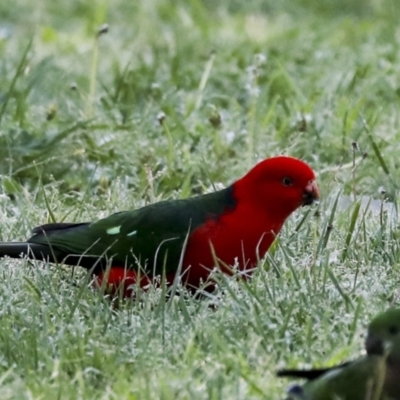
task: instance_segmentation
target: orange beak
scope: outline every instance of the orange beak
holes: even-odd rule
[[[318,203],[318,201],[320,197],[320,192],[315,180],[310,180],[304,190],[303,195],[303,200],[302,204],[305,205],[310,205],[314,203]]]

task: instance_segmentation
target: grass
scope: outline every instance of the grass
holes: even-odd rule
[[[141,296],[141,301],[122,302],[117,310],[101,294],[92,291],[83,272],[42,264],[4,260],[0,261],[0,398],[5,399],[282,399],[287,382],[274,378],[276,368],[332,364],[361,353],[365,327],[371,316],[397,302],[399,294],[399,264],[400,252],[397,215],[399,168],[400,47],[398,26],[399,4],[396,0],[286,1],[160,1],[130,2],[126,0],[82,2],[7,0],[0,3],[0,187],[1,240],[24,239],[33,226],[53,220],[88,220],[163,199],[186,197],[212,189],[214,185],[231,183],[259,159],[281,152],[306,159],[318,173],[323,196],[319,209],[301,210],[292,216],[252,280],[248,283],[223,280],[214,300],[217,308],[189,296],[163,301],[163,293],[155,290]],[[107,22],[110,31],[99,34],[100,27]]]

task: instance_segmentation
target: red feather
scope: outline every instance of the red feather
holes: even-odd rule
[[[217,220],[209,219],[204,224],[193,231],[188,240],[181,271],[182,282],[190,287],[198,288],[201,282],[207,280],[212,269],[216,266],[215,257],[219,260],[217,267],[226,273],[231,274],[231,266],[237,265],[245,277],[249,276],[257,264],[258,260],[263,258],[288,216],[303,204],[308,204],[319,197],[319,192],[312,169],[302,161],[288,157],[281,156],[262,161],[251,170],[242,178],[234,183],[233,195],[236,201],[236,207],[223,213]],[[129,286],[137,282],[137,274],[133,271],[127,271],[123,268],[115,266],[111,268],[108,278],[108,284],[114,287],[120,286],[124,280],[124,293],[129,296],[132,292]],[[142,276],[140,283],[142,287],[147,285],[152,281],[151,277]],[[168,283],[172,283],[175,275],[171,273],[167,278]],[[98,282],[102,282],[104,275],[98,276]],[[304,200],[307,196],[311,199],[308,203]]]

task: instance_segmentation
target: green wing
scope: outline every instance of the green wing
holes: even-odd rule
[[[289,390],[287,400],[363,400],[367,399],[382,400],[386,398],[382,395],[382,389],[385,377],[385,357],[377,356],[365,356],[341,368],[335,368],[318,378],[310,381],[302,386],[294,386]]]
[[[217,219],[228,208],[234,207],[232,187],[220,191],[184,200],[166,201],[154,204],[135,210],[116,213],[108,217],[92,223],[74,224],[49,224],[34,229],[35,234],[27,242],[51,246],[59,261],[68,256],[66,264],[81,265],[89,268],[97,262],[99,258],[106,260],[113,259],[112,264],[136,268],[140,265],[147,273],[161,273],[165,264],[166,273],[174,272],[178,266],[186,236],[210,218]]]

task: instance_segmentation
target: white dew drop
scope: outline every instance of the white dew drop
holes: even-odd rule
[[[137,234],[137,230],[135,230],[127,234],[128,238],[129,237],[133,236]]]
[[[115,235],[120,233],[121,226],[117,226],[107,229],[107,234],[111,235]]]

